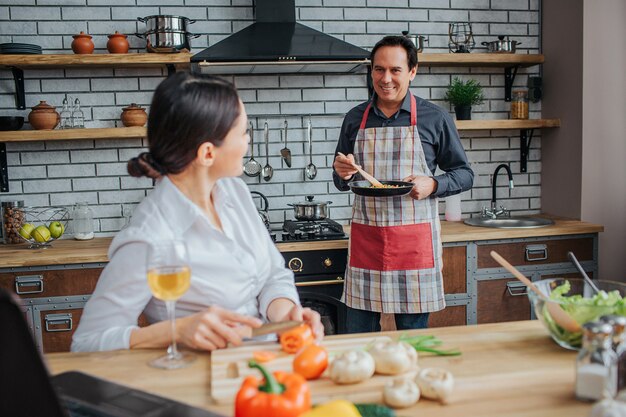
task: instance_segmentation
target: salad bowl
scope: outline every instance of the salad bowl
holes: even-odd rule
[[[615,314],[626,316],[626,283],[611,281],[594,281],[601,292],[596,293],[594,289],[581,278],[551,278],[533,282],[540,291],[553,301],[559,303],[563,310],[567,313],[580,325],[599,319],[602,315]],[[561,346],[567,349],[577,350],[581,348],[582,342],[582,331],[569,331],[556,324],[547,307],[546,300],[532,292],[528,292],[528,296],[535,314],[547,330],[554,341]]]

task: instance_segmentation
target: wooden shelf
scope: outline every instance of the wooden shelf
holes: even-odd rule
[[[510,129],[521,130],[525,130],[539,128],[545,128],[560,127],[560,119],[535,119],[519,120],[515,120],[459,120],[455,121],[456,126],[459,131],[482,130],[505,130]]]
[[[109,54],[58,54],[4,55],[0,54],[0,66],[22,68],[20,69],[47,68],[86,67],[143,67],[166,66],[171,65],[188,67],[192,54],[188,52],[181,52],[170,54],[147,53]]]
[[[0,142],[22,142],[64,140],[86,140],[109,139],[129,139],[142,138],[146,137],[147,131],[146,127],[123,127],[121,128],[95,128],[73,129],[49,130],[38,130],[10,131],[0,132]]]
[[[465,66],[488,67],[527,67],[544,63],[544,54],[509,54],[487,53],[428,53],[422,54],[421,52],[418,56],[418,66],[445,66],[456,67]]]

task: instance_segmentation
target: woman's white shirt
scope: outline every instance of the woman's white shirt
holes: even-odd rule
[[[284,266],[284,259],[272,241],[258,214],[247,185],[240,178],[225,178],[218,181],[213,191],[214,204],[222,224],[223,232],[214,227],[199,207],[188,199],[167,177],[163,177],[136,209],[128,227],[120,231],[111,244],[108,254],[110,261],[101,274],[94,293],[86,305],[78,328],[73,336],[72,351],[97,351],[129,348],[130,334],[137,326],[137,320],[142,311],[150,323],[166,320],[167,314],[164,302],[152,297],[146,279],[146,254],[149,243],[160,240],[183,239],[188,245],[192,275],[190,288],[176,303],[176,316],[181,317],[201,311],[214,304],[241,313],[264,319],[269,305],[276,298],[287,298],[299,304],[293,273]]]

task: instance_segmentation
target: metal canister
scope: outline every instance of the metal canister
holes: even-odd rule
[[[19,232],[24,222],[24,200],[18,200],[16,201],[5,201],[1,203],[2,221],[2,234],[4,243],[9,244],[14,244],[23,243],[24,241],[19,234]]]

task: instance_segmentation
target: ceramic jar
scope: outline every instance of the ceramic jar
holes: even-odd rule
[[[75,39],[72,41],[71,46],[72,49],[75,54],[92,54],[95,47],[92,40],[92,36],[81,31],[79,34],[71,36]]]
[[[127,35],[119,33],[117,30],[115,33],[107,36],[109,39],[107,43],[107,49],[109,53],[116,54],[124,54],[128,52],[129,48],[129,43],[127,39]]]
[[[32,107],[32,111],[29,113],[28,118],[30,125],[36,130],[51,130],[55,128],[60,121],[60,116],[53,106],[46,103],[46,101],[40,101],[39,105]]]
[[[135,126],[143,126],[147,123],[148,116],[144,108],[140,107],[136,103],[132,103],[130,106],[123,108],[123,111],[121,115],[121,119],[124,126],[128,127]]]

